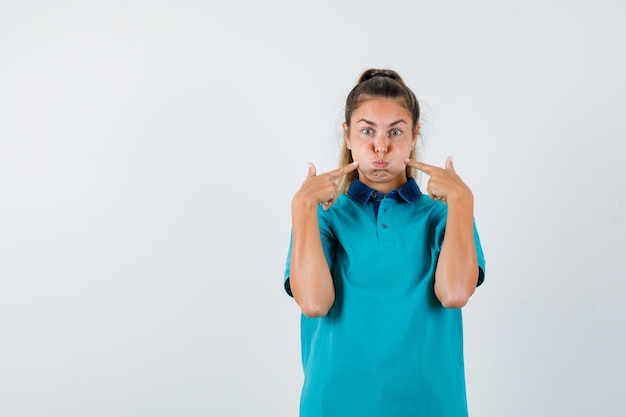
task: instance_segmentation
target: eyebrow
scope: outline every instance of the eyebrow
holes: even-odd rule
[[[373,122],[369,120],[363,118],[359,120],[355,123],[364,122],[369,125],[376,127],[377,127],[376,123]],[[409,124],[403,119],[399,119],[389,124],[389,128],[390,127],[394,126],[400,123]]]

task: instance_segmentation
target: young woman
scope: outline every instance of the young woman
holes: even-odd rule
[[[484,259],[474,221],[472,192],[455,171],[451,157],[442,168],[416,161],[415,148],[419,132],[419,104],[414,94],[395,71],[371,69],[364,72],[347,98],[343,127],[344,137],[339,169],[318,175],[313,164],[309,164],[308,175],[292,201],[292,231],[284,282],[285,288],[302,310],[301,336],[304,376],[300,410],[301,417],[467,416],[463,352],[461,309],[484,278]],[[414,179],[418,170],[428,175],[427,195],[423,195]]]

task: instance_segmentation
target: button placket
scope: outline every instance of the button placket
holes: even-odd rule
[[[386,198],[381,201],[379,210],[378,219],[378,225],[379,243],[384,244],[391,243],[390,226],[390,222],[389,209],[388,205],[393,201]]]

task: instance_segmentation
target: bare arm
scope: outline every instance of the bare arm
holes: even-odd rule
[[[335,181],[338,177],[356,169],[357,164],[353,163],[325,174],[317,175],[314,165],[310,163],[307,177],[302,186],[292,199],[292,251],[290,263],[290,285],[294,298],[304,314],[309,317],[318,317],[326,315],[334,303],[335,293],[333,281],[324,252],[320,234],[317,210],[320,204],[324,204],[324,209],[328,209],[336,200],[338,191]]]
[[[479,276],[478,263],[474,235],[474,221],[473,214],[474,202],[473,195],[470,189],[455,172],[451,158],[447,159],[445,169],[413,161],[407,162],[429,175],[428,192],[431,197],[446,202],[448,206],[448,210],[444,240],[437,264],[435,275],[435,294],[444,307],[452,308],[464,307],[475,290]]]

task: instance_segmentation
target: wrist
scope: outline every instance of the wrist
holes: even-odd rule
[[[464,207],[472,211],[473,211],[474,201],[473,192],[469,189],[454,193],[451,193],[446,196],[446,201],[449,206],[455,206]]]
[[[292,211],[310,211],[314,210],[316,211],[319,204],[318,202],[307,198],[297,193],[293,198],[291,206],[292,206]]]

